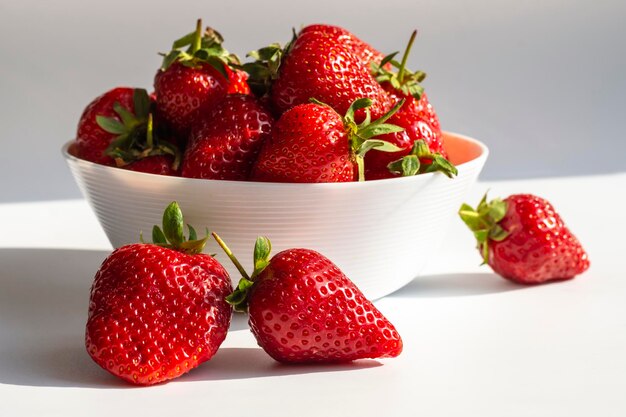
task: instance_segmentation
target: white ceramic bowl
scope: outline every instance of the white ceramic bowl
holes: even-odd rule
[[[140,230],[149,238],[153,224],[161,224],[163,209],[172,201],[178,201],[188,222],[200,233],[207,227],[221,236],[248,270],[252,269],[252,250],[257,235],[266,235],[272,240],[273,254],[284,249],[297,247],[317,250],[329,258],[371,299],[380,298],[400,288],[415,278],[437,251],[449,223],[453,218],[471,185],[475,182],[488,156],[488,148],[478,141],[458,134],[445,133],[444,140],[451,160],[458,167],[458,177],[450,179],[440,173],[435,173],[394,179],[347,183],[295,184],[244,182],[193,179],[153,175],[99,165],[77,158],[71,154],[71,142],[63,146],[63,154],[81,190],[96,214],[112,245],[117,247],[138,241]],[[216,254],[236,283],[239,278],[237,271],[212,239],[204,251]]]

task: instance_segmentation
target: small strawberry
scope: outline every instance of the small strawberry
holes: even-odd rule
[[[109,372],[131,383],[143,385],[156,384],[182,375],[213,356],[226,336],[233,309],[224,299],[233,290],[228,273],[213,257],[201,253],[208,237],[198,240],[195,231],[189,226],[189,241],[183,235],[183,218],[178,204],[173,202],[166,208],[163,218],[163,230],[155,226],[152,233],[154,244],[131,244],[115,250],[102,264],[95,277],[91,292],[86,330],[86,349],[96,363]]]
[[[241,93],[246,94],[250,92],[246,82],[246,75],[239,70],[231,67],[239,64],[238,58],[222,48],[223,37],[213,29],[207,28],[203,35],[202,30],[202,23],[199,19],[195,31],[175,41],[170,52],[164,58],[162,66],[155,76],[154,85],[157,98],[157,109],[159,115],[177,135],[184,138],[198,118],[220,101],[229,93]]]
[[[278,44],[274,44],[249,54],[257,62],[245,64],[244,68],[250,73],[250,81],[258,95],[268,89],[274,109],[280,114],[297,105],[308,103],[311,98],[324,102],[341,114],[346,113],[351,104],[358,98],[367,98],[372,99],[371,114],[374,119],[380,117],[393,107],[393,100],[373,77],[369,68],[361,63],[361,58],[335,37],[322,32],[308,31],[299,34],[283,51]],[[364,112],[360,112],[355,116],[358,123],[365,118]]]
[[[266,237],[258,237],[254,250],[254,272],[249,276],[222,240],[213,232],[214,237],[237,267],[242,276],[237,288],[227,299],[239,311],[248,311],[251,330],[260,346],[273,358],[279,362],[296,363],[344,362],[367,358],[386,358],[399,356],[403,346],[401,338],[395,328],[344,274],[327,258],[315,251],[306,249],[289,249],[276,254],[270,260],[271,244]]]
[[[505,200],[497,199],[487,202],[487,195],[484,196],[476,210],[464,203],[459,212],[462,219],[473,232],[478,242],[478,248],[483,256],[484,262],[489,264],[496,273],[509,280],[523,284],[538,284],[550,281],[570,279],[587,270],[590,264],[586,253],[577,239],[569,230],[549,202],[539,197],[528,194],[509,195]]]
[[[359,38],[349,31],[341,27],[324,24],[314,24],[304,27],[300,32],[300,34],[308,32],[318,32],[323,33],[335,39],[350,49],[359,59],[363,66],[369,68],[372,63],[380,64],[384,56],[383,54]]]
[[[150,110],[152,102],[145,89],[115,88],[97,98],[88,105],[80,119],[76,138],[77,156],[96,163],[145,172],[169,175],[175,174],[180,158],[180,154],[176,146],[165,140],[161,140],[154,134],[152,116]]]
[[[262,145],[271,132],[273,121],[272,115],[259,104],[256,98],[248,95],[230,95],[214,107],[213,111],[197,123],[191,133],[182,168],[182,177],[230,180],[247,180]]]
[[[109,91],[94,99],[84,110],[79,120],[76,138],[76,144],[77,156],[83,159],[103,165],[115,166],[113,158],[105,154],[105,151],[118,134],[111,133],[103,129],[97,121],[98,117],[112,118],[121,123],[121,118],[114,108],[114,104],[118,109],[123,108],[127,110],[134,109],[134,89],[125,87],[119,87]]]
[[[399,133],[392,133],[381,138],[399,147],[402,151],[388,154],[370,153],[366,162],[368,169],[366,173],[366,179],[378,179],[396,177],[399,172],[387,169],[389,164],[411,153],[411,149],[416,141],[424,141],[432,153],[447,159],[447,154],[443,142],[443,137],[438,118],[423,89],[420,84],[427,75],[422,71],[412,72],[405,67],[417,32],[413,31],[400,63],[394,60],[396,53],[390,55],[384,58],[380,65],[374,65],[374,69],[377,79],[395,102],[404,99],[404,106],[390,119],[390,123],[403,127],[404,131]],[[430,161],[424,158],[420,163],[427,165]],[[391,70],[388,65],[397,68],[397,73]]]
[[[272,136],[264,143],[252,173],[252,179],[256,181],[275,182],[346,182],[364,179],[363,157],[371,148],[380,151],[397,151],[398,148],[381,140],[373,139],[375,136],[401,130],[396,126],[384,123],[400,107],[401,103],[381,118],[370,123],[369,107],[372,103],[371,99],[363,98],[354,101],[343,118],[332,108],[320,102],[313,102],[296,106],[284,113],[274,127]],[[366,120],[360,124],[355,123],[355,112],[364,108],[368,114]]]

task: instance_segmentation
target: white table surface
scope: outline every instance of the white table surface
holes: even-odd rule
[[[475,205],[488,187],[493,197],[528,191],[550,199],[590,254],[591,270],[572,281],[535,287],[516,286],[492,274],[488,267],[479,267],[479,255],[474,251],[472,237],[459,220],[450,224],[446,245],[420,278],[375,304],[396,326],[404,339],[405,351],[396,359],[363,361],[341,366],[279,366],[256,345],[243,317],[236,317],[226,340],[214,358],[180,379],[149,388],[135,388],[115,379],[92,362],[85,351],[83,341],[89,289],[95,271],[111,249],[87,203],[81,200],[0,205],[0,416],[88,416],[135,415],[166,416],[189,415],[276,416],[411,416],[618,416],[626,416],[626,271],[623,244],[626,231],[626,173],[607,176],[478,183],[467,200]]]

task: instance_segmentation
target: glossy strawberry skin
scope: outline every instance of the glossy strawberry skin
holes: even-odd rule
[[[86,348],[93,360],[109,372],[131,383],[143,385],[155,384],[180,376],[212,357],[226,336],[233,309],[223,299],[232,289],[228,273],[214,258],[203,254],[192,255],[150,244],[132,244],[117,249],[105,260],[96,275],[91,291],[88,320],[86,327]]]
[[[339,42],[347,47],[356,55],[363,66],[369,69],[371,62],[380,63],[384,56],[383,54],[359,38],[349,31],[341,27],[324,24],[313,24],[303,28],[300,33],[313,32],[318,32],[323,33],[335,39]]]
[[[131,163],[122,167],[123,169],[159,175],[173,176],[177,176],[178,172],[172,168],[174,158],[168,155],[153,155],[155,156],[150,156]]]
[[[314,98],[329,105],[339,113],[344,114],[356,98],[369,98],[374,102],[370,108],[373,120],[378,118],[392,108],[392,100],[371,75],[369,69],[362,64],[359,57],[336,39],[323,33],[311,31],[300,34],[281,64],[278,77],[272,86],[270,94],[274,107],[280,114],[297,105],[309,102],[310,98]],[[359,110],[356,117],[358,122],[363,120],[365,113]]]
[[[505,201],[507,205],[506,215],[499,223],[510,235],[500,242],[489,240],[488,263],[496,273],[514,282],[525,284],[538,284],[555,280],[567,280],[587,270],[590,264],[586,253],[577,239],[569,230],[549,202],[537,196],[526,194],[510,195]]]
[[[403,94],[392,89],[390,85],[385,85],[391,96],[397,101],[404,98],[405,102],[397,113],[391,116],[388,122],[404,128],[404,131],[381,136],[380,138],[389,142],[403,149],[403,151],[390,153],[380,152],[369,152],[365,157],[366,179],[371,180],[397,177],[398,175],[390,172],[386,165],[409,154],[414,142],[418,140],[424,140],[432,152],[436,152],[447,158],[447,153],[444,147],[443,136],[438,117],[426,94],[422,94],[419,100],[410,95]]]
[[[126,87],[119,87],[111,90],[94,99],[85,109],[82,114],[78,124],[76,140],[76,151],[79,158],[104,165],[114,166],[115,163],[112,157],[103,154],[112,141],[117,136],[102,129],[96,122],[96,116],[101,116],[113,118],[120,120],[119,116],[115,112],[113,108],[114,102],[119,102],[125,109],[132,110],[134,106],[133,101],[133,89]]]
[[[402,350],[402,340],[394,327],[341,271],[329,260],[315,251],[304,249],[292,249],[277,253],[256,280],[249,297],[248,306],[250,327],[260,346],[277,361],[290,363],[309,362],[343,362],[366,358],[382,358],[398,356]]]
[[[198,119],[226,96],[229,86],[228,80],[216,69],[208,63],[200,62],[193,66],[188,66],[178,62],[174,62],[165,70],[159,70],[155,77],[154,86],[157,99],[156,104],[158,116],[180,137],[186,137],[192,126]]]
[[[195,178],[230,180],[247,180],[263,143],[270,136],[274,120],[272,116],[253,96],[243,95],[229,95],[201,120],[197,124],[192,131],[184,159],[181,176]]]
[[[329,107],[312,103],[295,106],[284,114],[274,126],[272,135],[264,144],[252,172],[252,179],[256,181],[309,183],[316,182],[347,182],[356,180],[356,163],[351,159],[349,141],[341,116]]]
[[[231,69],[229,65],[225,65],[224,68],[228,76],[228,81],[227,94],[242,94],[247,95],[251,94],[250,88],[247,82],[248,74],[244,71],[236,69]]]

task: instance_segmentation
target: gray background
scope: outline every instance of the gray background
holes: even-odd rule
[[[274,41],[288,41],[292,26],[317,22],[343,25],[385,53],[402,49],[411,31],[416,27],[420,32],[409,66],[429,72],[425,86],[446,130],[461,132],[485,141],[492,152],[482,178],[498,179],[589,174],[624,171],[626,108],[626,1],[611,0],[594,2],[555,0],[453,2],[449,0],[410,1],[394,0],[363,0],[352,2],[334,0],[296,1],[146,1],[0,1],[0,202],[69,198],[80,195],[61,156],[60,146],[75,135],[76,123],[85,105],[94,97],[115,86],[123,85],[149,88],[160,59],[155,52],[167,50],[173,39],[192,30],[198,16],[223,33],[229,51],[241,54]]]

